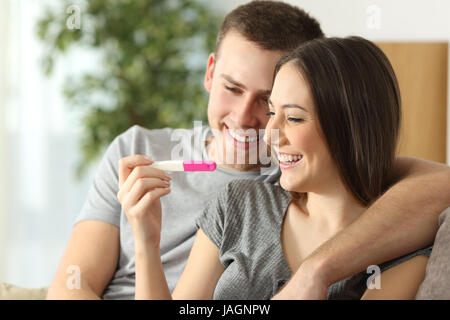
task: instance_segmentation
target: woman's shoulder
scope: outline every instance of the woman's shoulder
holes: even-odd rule
[[[265,192],[277,194],[286,194],[285,190],[281,188],[277,182],[276,184],[262,181],[253,179],[237,179],[231,181],[226,184],[227,191],[232,192],[241,192],[245,193],[254,194]]]
[[[285,201],[289,199],[288,193],[277,184],[249,179],[238,179],[230,182],[226,184],[225,189],[226,196],[230,199],[236,199],[239,203],[239,205],[243,205],[247,202],[250,202],[254,205],[258,206],[258,203],[264,204],[269,201],[273,201],[277,202],[281,201]],[[260,200],[260,202],[254,202],[257,200]]]
[[[249,225],[258,225],[268,223],[271,221],[278,222],[283,215],[290,201],[290,197],[288,193],[278,185],[270,183],[245,179],[235,180],[227,184],[225,188],[226,198],[222,200],[222,207],[226,208],[226,218],[230,224]]]

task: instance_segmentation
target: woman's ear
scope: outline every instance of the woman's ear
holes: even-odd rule
[[[212,86],[213,77],[215,62],[215,54],[213,53],[211,53],[208,58],[207,62],[207,66],[204,81],[204,87],[207,92],[210,93]]]

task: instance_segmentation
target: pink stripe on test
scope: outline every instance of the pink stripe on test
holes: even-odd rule
[[[214,171],[216,168],[216,163],[213,161],[183,161],[183,165],[184,171]]]

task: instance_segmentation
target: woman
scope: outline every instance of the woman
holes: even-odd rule
[[[197,222],[199,230],[186,267],[173,294],[173,298],[190,299],[267,299],[272,297],[290,277],[305,258],[324,242],[354,221],[388,186],[388,176],[394,159],[401,115],[399,90],[395,75],[388,60],[379,48],[369,41],[356,37],[342,39],[334,38],[313,40],[298,48],[279,62],[275,71],[274,85],[270,99],[266,140],[272,147],[278,159],[282,173],[279,186],[251,181],[241,180],[230,183],[217,199],[211,202]],[[379,290],[369,290],[370,273],[365,271],[334,284],[328,290],[328,299],[354,299],[367,298],[400,299],[414,298],[417,289],[424,276],[427,258],[432,248],[426,248],[379,265],[381,280],[376,281]],[[153,213],[139,218],[126,213],[133,227],[136,249],[136,298],[163,299],[172,297],[166,283],[159,256],[159,239],[160,221],[155,214],[161,208],[155,207]],[[276,131],[278,139],[273,138]]]

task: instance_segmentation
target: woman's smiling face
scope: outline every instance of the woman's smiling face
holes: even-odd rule
[[[269,110],[270,119],[266,128],[266,140],[273,148],[279,161],[282,174],[279,182],[285,190],[297,192],[318,192],[339,177],[337,169],[330,154],[315,111],[313,98],[308,84],[297,67],[292,61],[281,67],[276,76],[269,102]],[[276,138],[272,130],[278,130],[278,143]]]

